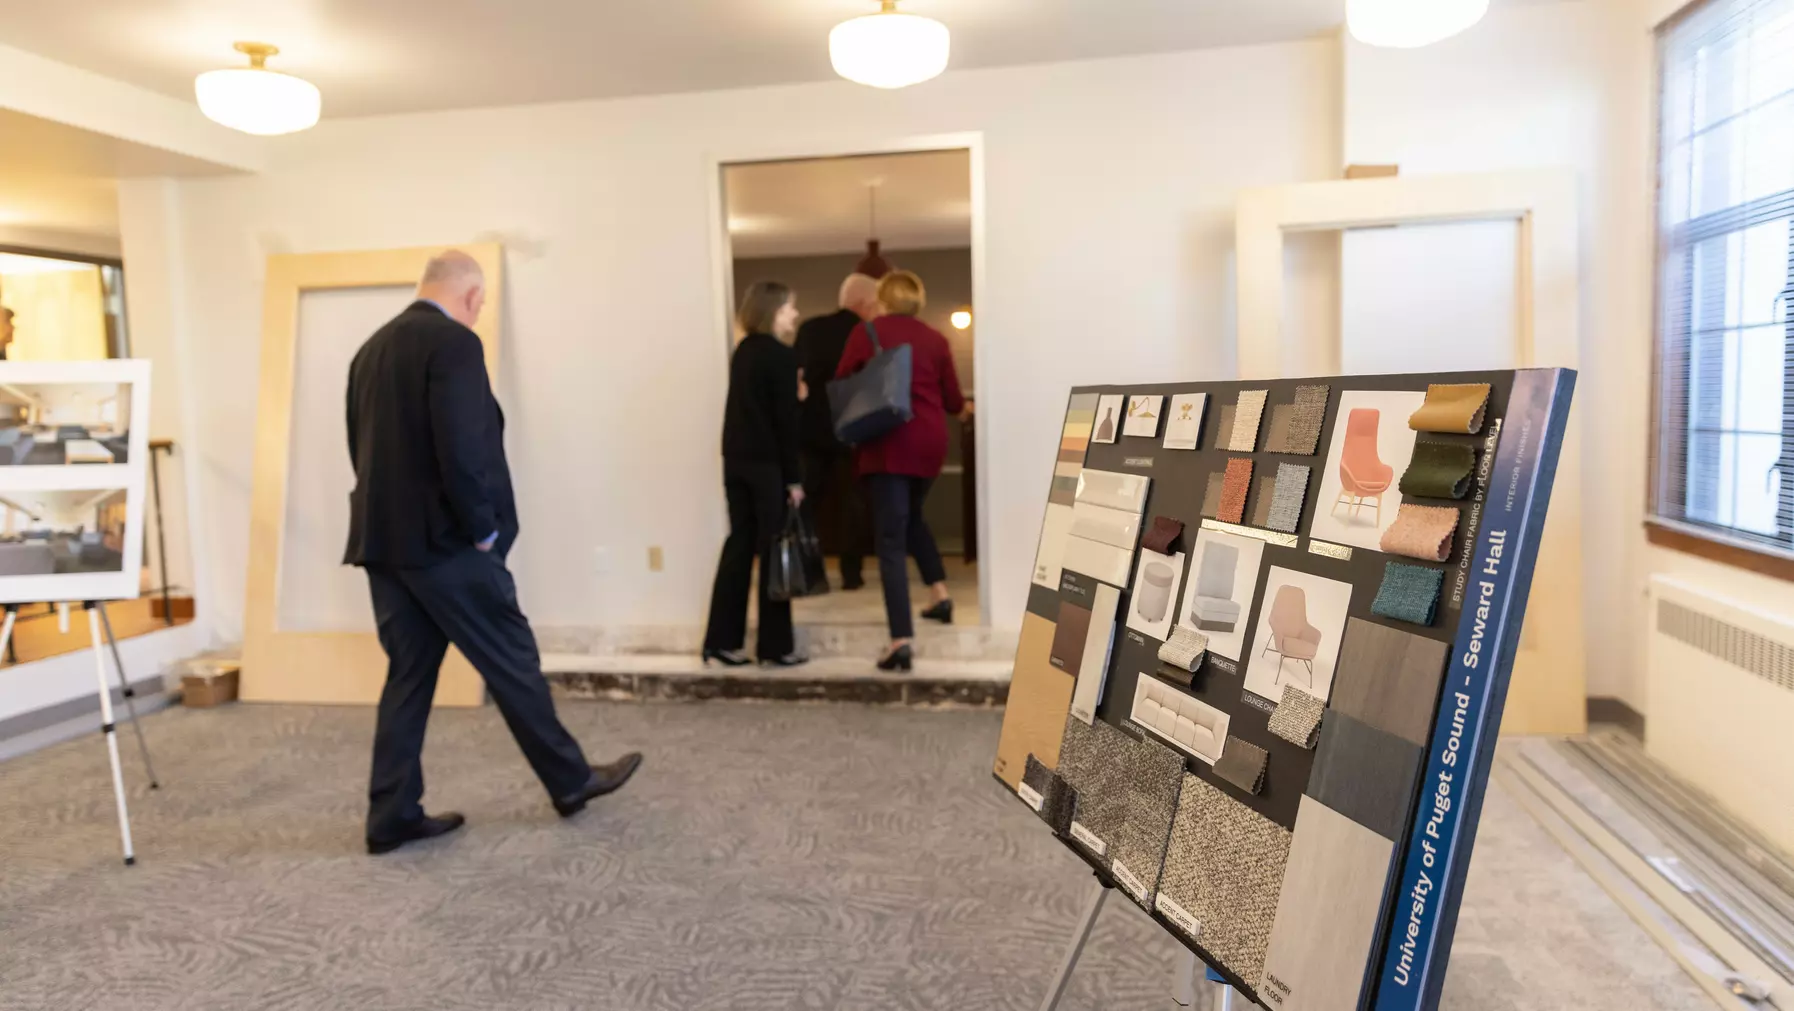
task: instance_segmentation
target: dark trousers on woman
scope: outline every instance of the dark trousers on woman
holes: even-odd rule
[[[723,547],[713,588],[705,646],[706,650],[736,650],[742,648],[745,639],[749,589],[755,560],[760,559],[757,642],[755,653],[760,660],[773,660],[795,652],[790,603],[768,600],[767,591],[770,569],[766,562],[772,545],[785,526],[788,504],[786,488],[777,465],[724,460],[724,483],[731,529]]]
[[[946,580],[945,568],[933,535],[924,518],[923,506],[934,479],[883,473],[866,475],[864,482],[873,517],[875,540],[890,632],[892,639],[912,638],[915,624],[910,609],[907,557],[915,558],[924,583],[932,584]]]

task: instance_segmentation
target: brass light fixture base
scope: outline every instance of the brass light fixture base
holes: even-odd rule
[[[256,42],[240,41],[234,44],[233,48],[249,57],[251,69],[266,69],[265,64],[267,59],[279,53],[278,47],[270,44]]]

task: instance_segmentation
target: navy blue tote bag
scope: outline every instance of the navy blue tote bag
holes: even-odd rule
[[[861,369],[852,375],[829,382],[827,388],[836,437],[846,445],[858,445],[872,441],[892,431],[913,417],[911,401],[912,349],[906,344],[884,351],[872,323],[869,319],[865,324],[875,354]]]

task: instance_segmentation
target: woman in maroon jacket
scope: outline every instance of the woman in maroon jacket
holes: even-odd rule
[[[867,329],[875,330],[881,350],[908,344],[912,349],[912,419],[888,434],[857,448],[857,467],[873,513],[876,545],[892,643],[878,667],[887,670],[911,670],[914,627],[910,610],[906,555],[913,555],[934,599],[922,616],[946,623],[952,621],[952,608],[939,549],[922,513],[929,489],[942,470],[948,448],[947,414],[964,415],[969,409],[961,391],[949,345],[940,333],[914,317],[925,305],[925,290],[918,276],[905,270],[887,274],[878,285],[878,298],[886,314],[856,328],[848,340],[836,375],[843,378],[859,370],[875,353]]]

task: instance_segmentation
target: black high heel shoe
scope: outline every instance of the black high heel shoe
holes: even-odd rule
[[[947,599],[938,602],[926,609],[920,612],[920,616],[924,618],[934,620],[943,624],[952,624],[953,618],[953,603],[951,599]]]
[[[740,667],[752,663],[752,659],[740,650],[721,650],[706,648],[702,650],[702,662],[707,666],[713,661],[729,667]]]
[[[891,651],[882,659],[877,662],[877,668],[884,671],[899,671],[907,673],[912,671],[913,663],[913,652],[910,645],[906,644]]]

